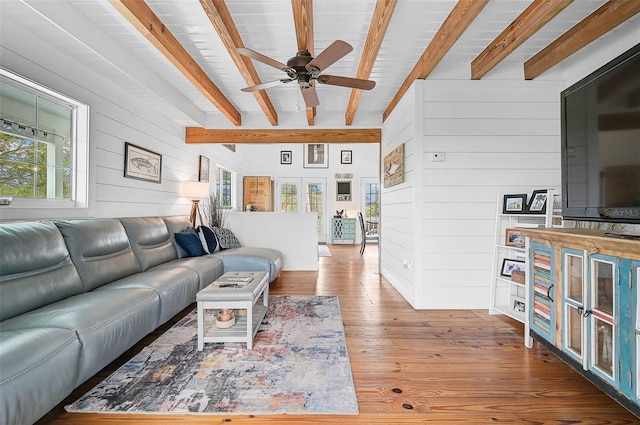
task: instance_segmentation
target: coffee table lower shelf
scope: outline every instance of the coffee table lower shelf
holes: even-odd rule
[[[247,325],[248,315],[242,316],[235,315],[236,324],[233,327],[221,329],[216,327],[215,320],[211,320],[211,324],[207,329],[205,324],[205,330],[203,338],[203,343],[220,342],[245,342],[252,341],[256,334],[262,321],[266,315],[267,309],[262,303],[257,303],[253,306],[252,335],[248,335]],[[252,348],[249,344],[247,348]]]

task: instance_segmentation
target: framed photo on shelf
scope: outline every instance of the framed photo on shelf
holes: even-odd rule
[[[292,151],[281,151],[280,154],[280,163],[286,165],[291,165],[292,163]]]
[[[546,206],[547,202],[548,194],[547,190],[538,190],[534,191],[527,207],[527,213],[534,214],[546,214]]]
[[[303,159],[303,168],[328,168],[328,144],[304,144]]]
[[[520,271],[525,272],[525,262],[520,260],[510,259],[504,258],[500,274],[501,276],[510,277],[514,271]]]
[[[209,182],[210,166],[210,162],[208,158],[201,155],[200,154],[199,161],[199,182]]]
[[[511,246],[521,248],[525,246],[525,237],[521,230],[516,228],[507,228],[505,234],[505,246]]]
[[[352,164],[352,151],[350,150],[342,150],[341,153],[341,164]]]
[[[515,214],[524,213],[527,205],[527,194],[513,194],[509,195],[504,195],[503,202],[503,214]]]
[[[157,183],[161,183],[161,173],[162,155],[132,144],[125,141],[125,152],[124,177],[147,181]]]
[[[524,313],[525,311],[525,301],[523,298],[519,297],[516,295],[512,294],[510,297],[510,306],[512,311],[516,313]]]

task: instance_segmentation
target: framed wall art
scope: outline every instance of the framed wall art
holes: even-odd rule
[[[202,182],[209,182],[210,166],[210,162],[208,158],[201,155],[200,154],[199,161],[199,181]]]
[[[350,150],[342,150],[341,153],[341,164],[352,164],[352,151]]]
[[[514,194],[510,195],[504,195],[503,206],[503,214],[513,214],[524,213],[527,203],[527,194]]]
[[[161,170],[162,156],[159,154],[133,144],[125,142],[125,154],[124,177],[148,181],[156,183],[161,183]]]
[[[304,144],[304,149],[303,168],[328,168],[328,144]]]
[[[404,182],[404,144],[401,144],[396,148],[384,157],[383,165],[384,179],[384,187],[387,188]]]
[[[280,164],[289,165],[293,164],[292,163],[292,151],[281,151],[280,154]]]

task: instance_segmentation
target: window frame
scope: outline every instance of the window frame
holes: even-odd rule
[[[71,139],[70,144],[71,156],[70,189],[69,198],[62,199],[54,198],[13,197],[9,194],[2,197],[11,197],[11,204],[3,207],[4,211],[10,213],[11,209],[35,209],[48,208],[76,210],[81,209],[87,209],[89,204],[89,106],[74,99],[12,72],[0,66],[0,80],[5,83],[14,87],[58,104],[63,104],[71,108]]]
[[[236,197],[235,192],[235,173],[224,167],[217,164],[216,169],[216,183],[215,190],[216,196],[218,200],[218,204],[220,208],[228,209],[232,209],[235,204]],[[223,188],[224,183],[225,179],[224,180],[223,176],[227,172],[229,176],[228,181],[228,203],[229,204],[225,203],[225,198],[221,192]]]

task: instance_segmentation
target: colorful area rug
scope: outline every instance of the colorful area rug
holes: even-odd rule
[[[321,245],[318,245],[318,256],[321,257],[330,257],[333,255],[332,254],[328,246],[323,244],[319,244]]]
[[[202,352],[197,351],[197,319],[195,309],[159,338],[98,385],[71,405],[66,406],[66,411],[94,413],[181,414],[357,414],[358,410],[338,299],[331,296],[270,296],[269,310],[255,338],[253,350],[247,350],[241,343],[206,344]]]

